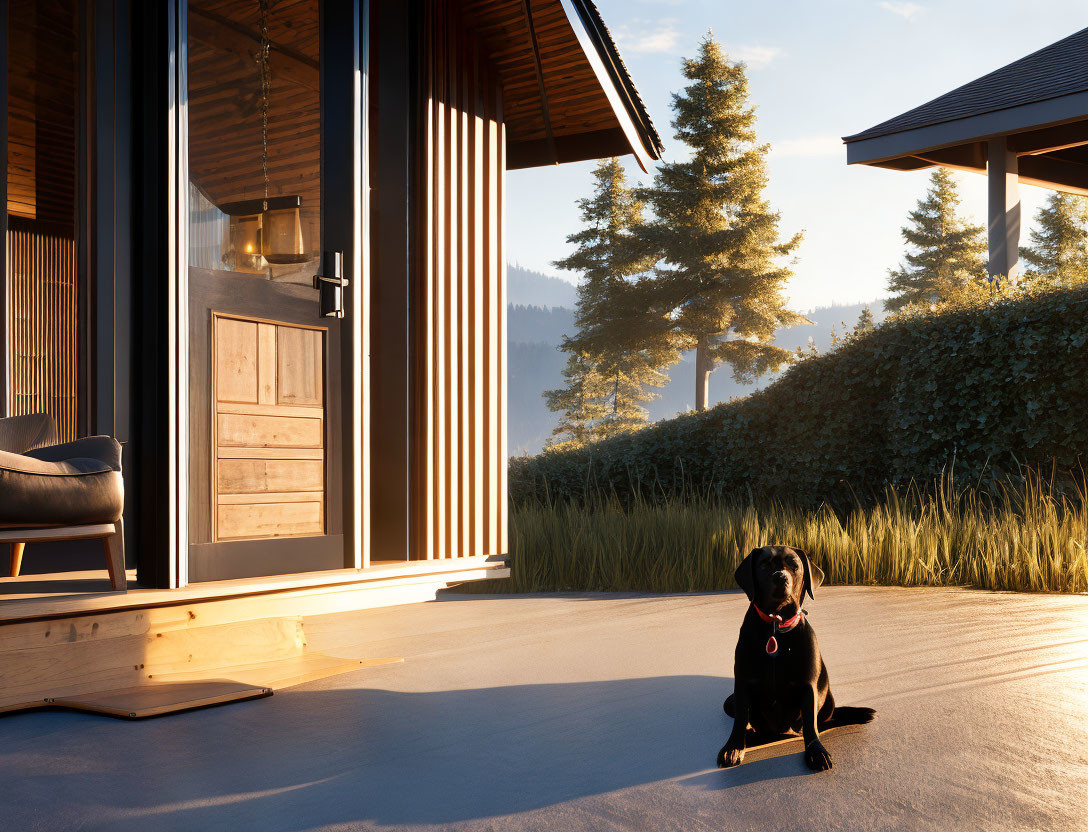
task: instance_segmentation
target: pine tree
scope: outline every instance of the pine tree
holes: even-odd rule
[[[543,395],[550,410],[561,413],[559,422],[545,446],[551,448],[581,447],[597,438],[596,426],[607,414],[604,398],[604,385],[600,376],[594,369],[591,362],[583,354],[573,353],[568,358],[567,365],[562,374],[565,380],[565,387],[554,390],[545,391]]]
[[[1088,199],[1054,191],[1035,216],[1037,228],[1030,233],[1032,246],[1020,248],[1020,255],[1030,266],[1023,275],[1027,284],[1048,287],[1067,287],[1088,282]]]
[[[888,288],[895,296],[885,302],[885,308],[893,312],[918,308],[946,302],[963,294],[963,290],[985,286],[986,269],[984,257],[987,247],[982,227],[969,224],[957,214],[960,200],[955,182],[950,172],[938,167],[931,176],[929,191],[909,215],[910,225],[903,227],[901,234],[914,251],[906,253],[905,264],[898,269],[889,270]]]
[[[855,325],[852,334],[856,337],[868,334],[875,330],[875,324],[873,315],[869,305],[866,304],[863,308]]]
[[[648,310],[644,275],[653,263],[631,230],[642,222],[643,204],[627,186],[624,170],[618,159],[603,160],[594,171],[595,184],[592,196],[579,201],[584,228],[566,239],[577,247],[572,255],[555,263],[557,267],[581,274],[575,320],[577,335],[565,338],[560,348],[569,354],[565,388],[545,393],[550,409],[565,413],[555,434],[576,445],[639,428],[648,422],[648,413],[640,404],[657,397],[651,388],[663,386],[669,379],[660,369],[675,360],[676,350],[668,345],[669,333],[657,325]]]
[[[776,328],[805,321],[786,308],[782,291],[793,273],[780,261],[799,246],[800,234],[784,242],[779,237],[779,216],[762,196],[767,182],[765,156],[770,146],[757,143],[754,108],[748,103],[748,83],[744,64],[730,61],[710,33],[701,42],[698,57],[684,61],[683,74],[690,84],[672,98],[675,136],[693,150],[689,160],[660,164],[652,186],[643,192],[656,217],[641,232],[649,247],[660,256],[655,280],[659,301],[654,306],[673,330],[677,347],[696,350],[696,410],[707,408],[709,374],[721,363],[729,363],[737,380],[746,381],[789,362],[793,354],[770,343]]]

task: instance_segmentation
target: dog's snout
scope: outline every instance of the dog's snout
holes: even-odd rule
[[[788,572],[783,570],[775,571],[772,576],[775,581],[782,584],[788,583],[791,577]]]

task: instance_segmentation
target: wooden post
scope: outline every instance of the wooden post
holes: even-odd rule
[[[103,538],[103,543],[111,585],[114,590],[125,590],[127,585],[127,578],[125,569],[123,525],[122,519],[115,522],[115,530],[113,534]]]
[[[25,547],[25,542],[12,542],[10,545],[10,577],[17,577],[20,575],[21,563]]]
[[[1015,281],[1019,271],[1018,257],[1021,207],[1019,194],[1018,161],[1016,153],[1010,150],[1005,136],[988,141],[988,272],[990,276],[1001,275]]]
[[[702,335],[699,340],[696,350],[696,358],[695,367],[696,383],[695,410],[702,411],[707,410],[709,398],[709,375],[713,368],[711,360],[708,354],[709,344],[709,339]]]

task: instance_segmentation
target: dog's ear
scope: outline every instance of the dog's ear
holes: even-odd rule
[[[824,574],[820,567],[811,563],[809,556],[805,551],[795,547],[791,547],[798,555],[802,561],[804,572],[804,587],[803,592],[806,592],[810,598],[814,599],[813,589],[823,584]]]
[[[757,548],[751,551],[741,562],[738,566],[734,574],[735,580],[738,586],[744,590],[749,600],[754,602],[755,588],[755,564],[756,558],[761,549]]]

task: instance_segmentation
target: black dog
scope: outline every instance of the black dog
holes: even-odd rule
[[[802,733],[805,745],[804,759],[810,770],[821,771],[832,768],[832,759],[820,741],[819,730],[842,725],[867,723],[875,717],[874,709],[836,707],[814,631],[801,610],[805,592],[813,599],[813,589],[821,583],[824,575],[802,550],[784,546],[768,546],[752,550],[735,571],[735,580],[752,602],[742,623],[735,655],[735,691],[724,703],[725,712],[734,718],[733,730],[717,758],[718,767],[732,767],[743,761],[749,724],[761,740]]]

